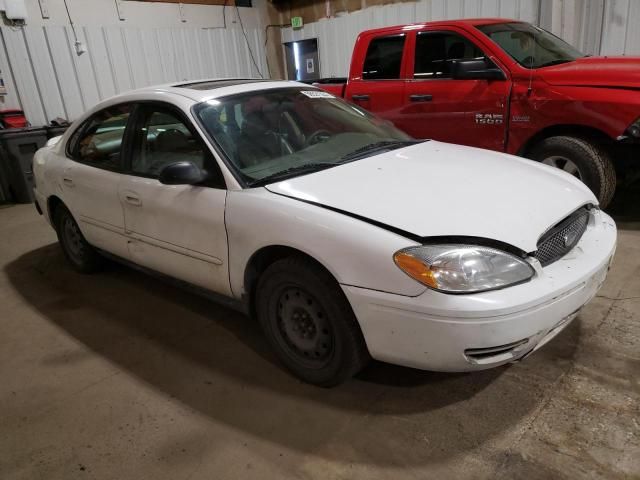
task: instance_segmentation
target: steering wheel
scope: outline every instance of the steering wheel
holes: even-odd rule
[[[309,146],[326,141],[326,140],[332,136],[331,132],[325,129],[320,129],[307,136],[305,143],[305,146]]]

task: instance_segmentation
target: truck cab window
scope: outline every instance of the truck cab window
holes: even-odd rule
[[[419,32],[416,38],[415,58],[414,69],[414,78],[419,79],[450,78],[451,65],[452,61],[464,59],[484,58],[484,53],[470,41],[464,37],[452,32]]]
[[[364,63],[362,78],[366,80],[377,79],[399,79],[402,61],[402,57],[405,41],[405,35],[394,35],[373,39],[369,45]]]

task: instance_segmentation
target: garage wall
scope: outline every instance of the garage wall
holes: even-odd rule
[[[238,26],[232,2],[228,1],[227,7],[211,5],[184,3],[167,3],[159,1],[110,0],[66,0],[72,20],[78,25],[89,26],[167,27],[223,27],[223,10],[226,14],[228,27]],[[25,2],[27,9],[27,23],[32,26],[41,25],[68,25],[68,18],[64,0],[20,0]],[[266,0],[256,0],[253,8],[239,8],[245,27],[256,28],[262,24],[260,6]],[[44,16],[40,2],[44,5],[46,14]]]
[[[32,125],[42,125],[57,117],[72,120],[101,100],[121,92],[154,84],[214,77],[258,77],[266,72],[262,21],[256,8],[239,8],[257,67],[253,63],[234,8],[226,7],[227,29],[222,28],[221,7],[192,6],[188,14],[201,13],[198,22],[180,19],[176,4],[142,4],[138,2],[124,2],[125,21],[118,20],[114,1],[92,0],[68,0],[70,7],[83,6],[71,11],[79,41],[86,46],[87,52],[79,56],[75,52],[73,31],[69,25],[61,0],[48,0],[51,18],[42,20],[37,2],[32,0],[26,27],[0,27],[0,68],[8,92],[0,108],[22,108]],[[162,14],[156,17],[150,14],[157,5]],[[202,9],[215,9],[205,16]],[[91,2],[95,10],[91,14]]]
[[[88,51],[80,56],[75,54],[73,33],[70,28],[61,26],[27,27],[18,29],[7,27],[1,28],[0,66],[8,92],[3,108],[22,108],[32,125],[42,125],[55,118],[60,117],[72,120],[101,100],[121,92],[154,84],[213,77],[259,77],[258,72],[253,64],[242,32],[238,29],[212,30],[177,28],[145,29],[141,28],[97,27],[76,28],[79,40],[87,46]],[[252,29],[247,31],[256,62],[261,72],[266,71],[261,30]]]
[[[447,19],[482,17],[499,17],[519,19],[540,25],[565,39],[585,52],[594,55],[640,55],[640,1],[636,0],[421,0],[417,1],[372,7],[307,24],[300,31],[284,27],[281,33],[283,42],[317,37],[319,42],[320,65],[321,77],[347,76],[351,53],[357,34],[362,30],[389,25]]]
[[[640,55],[640,31],[638,27],[640,23],[640,1],[634,0],[542,0],[541,25],[579,48],[586,53],[594,55]]]
[[[605,2],[604,17],[603,23],[604,27],[601,54],[611,54],[640,55],[640,2],[636,0],[610,0]]]

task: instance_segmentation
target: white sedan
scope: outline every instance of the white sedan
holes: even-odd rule
[[[56,229],[61,246],[71,265],[81,272],[95,271],[107,255],[213,293],[257,317],[270,344],[285,366],[304,381],[325,386],[337,384],[358,372],[370,358],[428,370],[470,372],[522,359],[560,332],[595,295],[606,276],[616,245],[616,226],[585,185],[560,170],[504,154],[432,141],[416,141],[361,109],[310,86],[291,82],[222,79],[146,88],[108,99],[78,119],[63,136],[50,141],[34,158],[36,206]]]

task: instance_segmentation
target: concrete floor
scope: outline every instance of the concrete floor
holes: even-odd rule
[[[521,364],[473,374],[435,374],[375,363],[356,379],[330,391],[298,383],[280,368],[253,322],[239,314],[120,265],[112,265],[103,273],[86,277],[73,272],[64,261],[53,232],[29,205],[0,208],[0,479],[241,479],[327,479],[484,478],[511,479],[640,478],[640,197],[621,198],[614,208],[621,229],[616,261],[601,294],[584,309],[577,320],[555,340]]]

